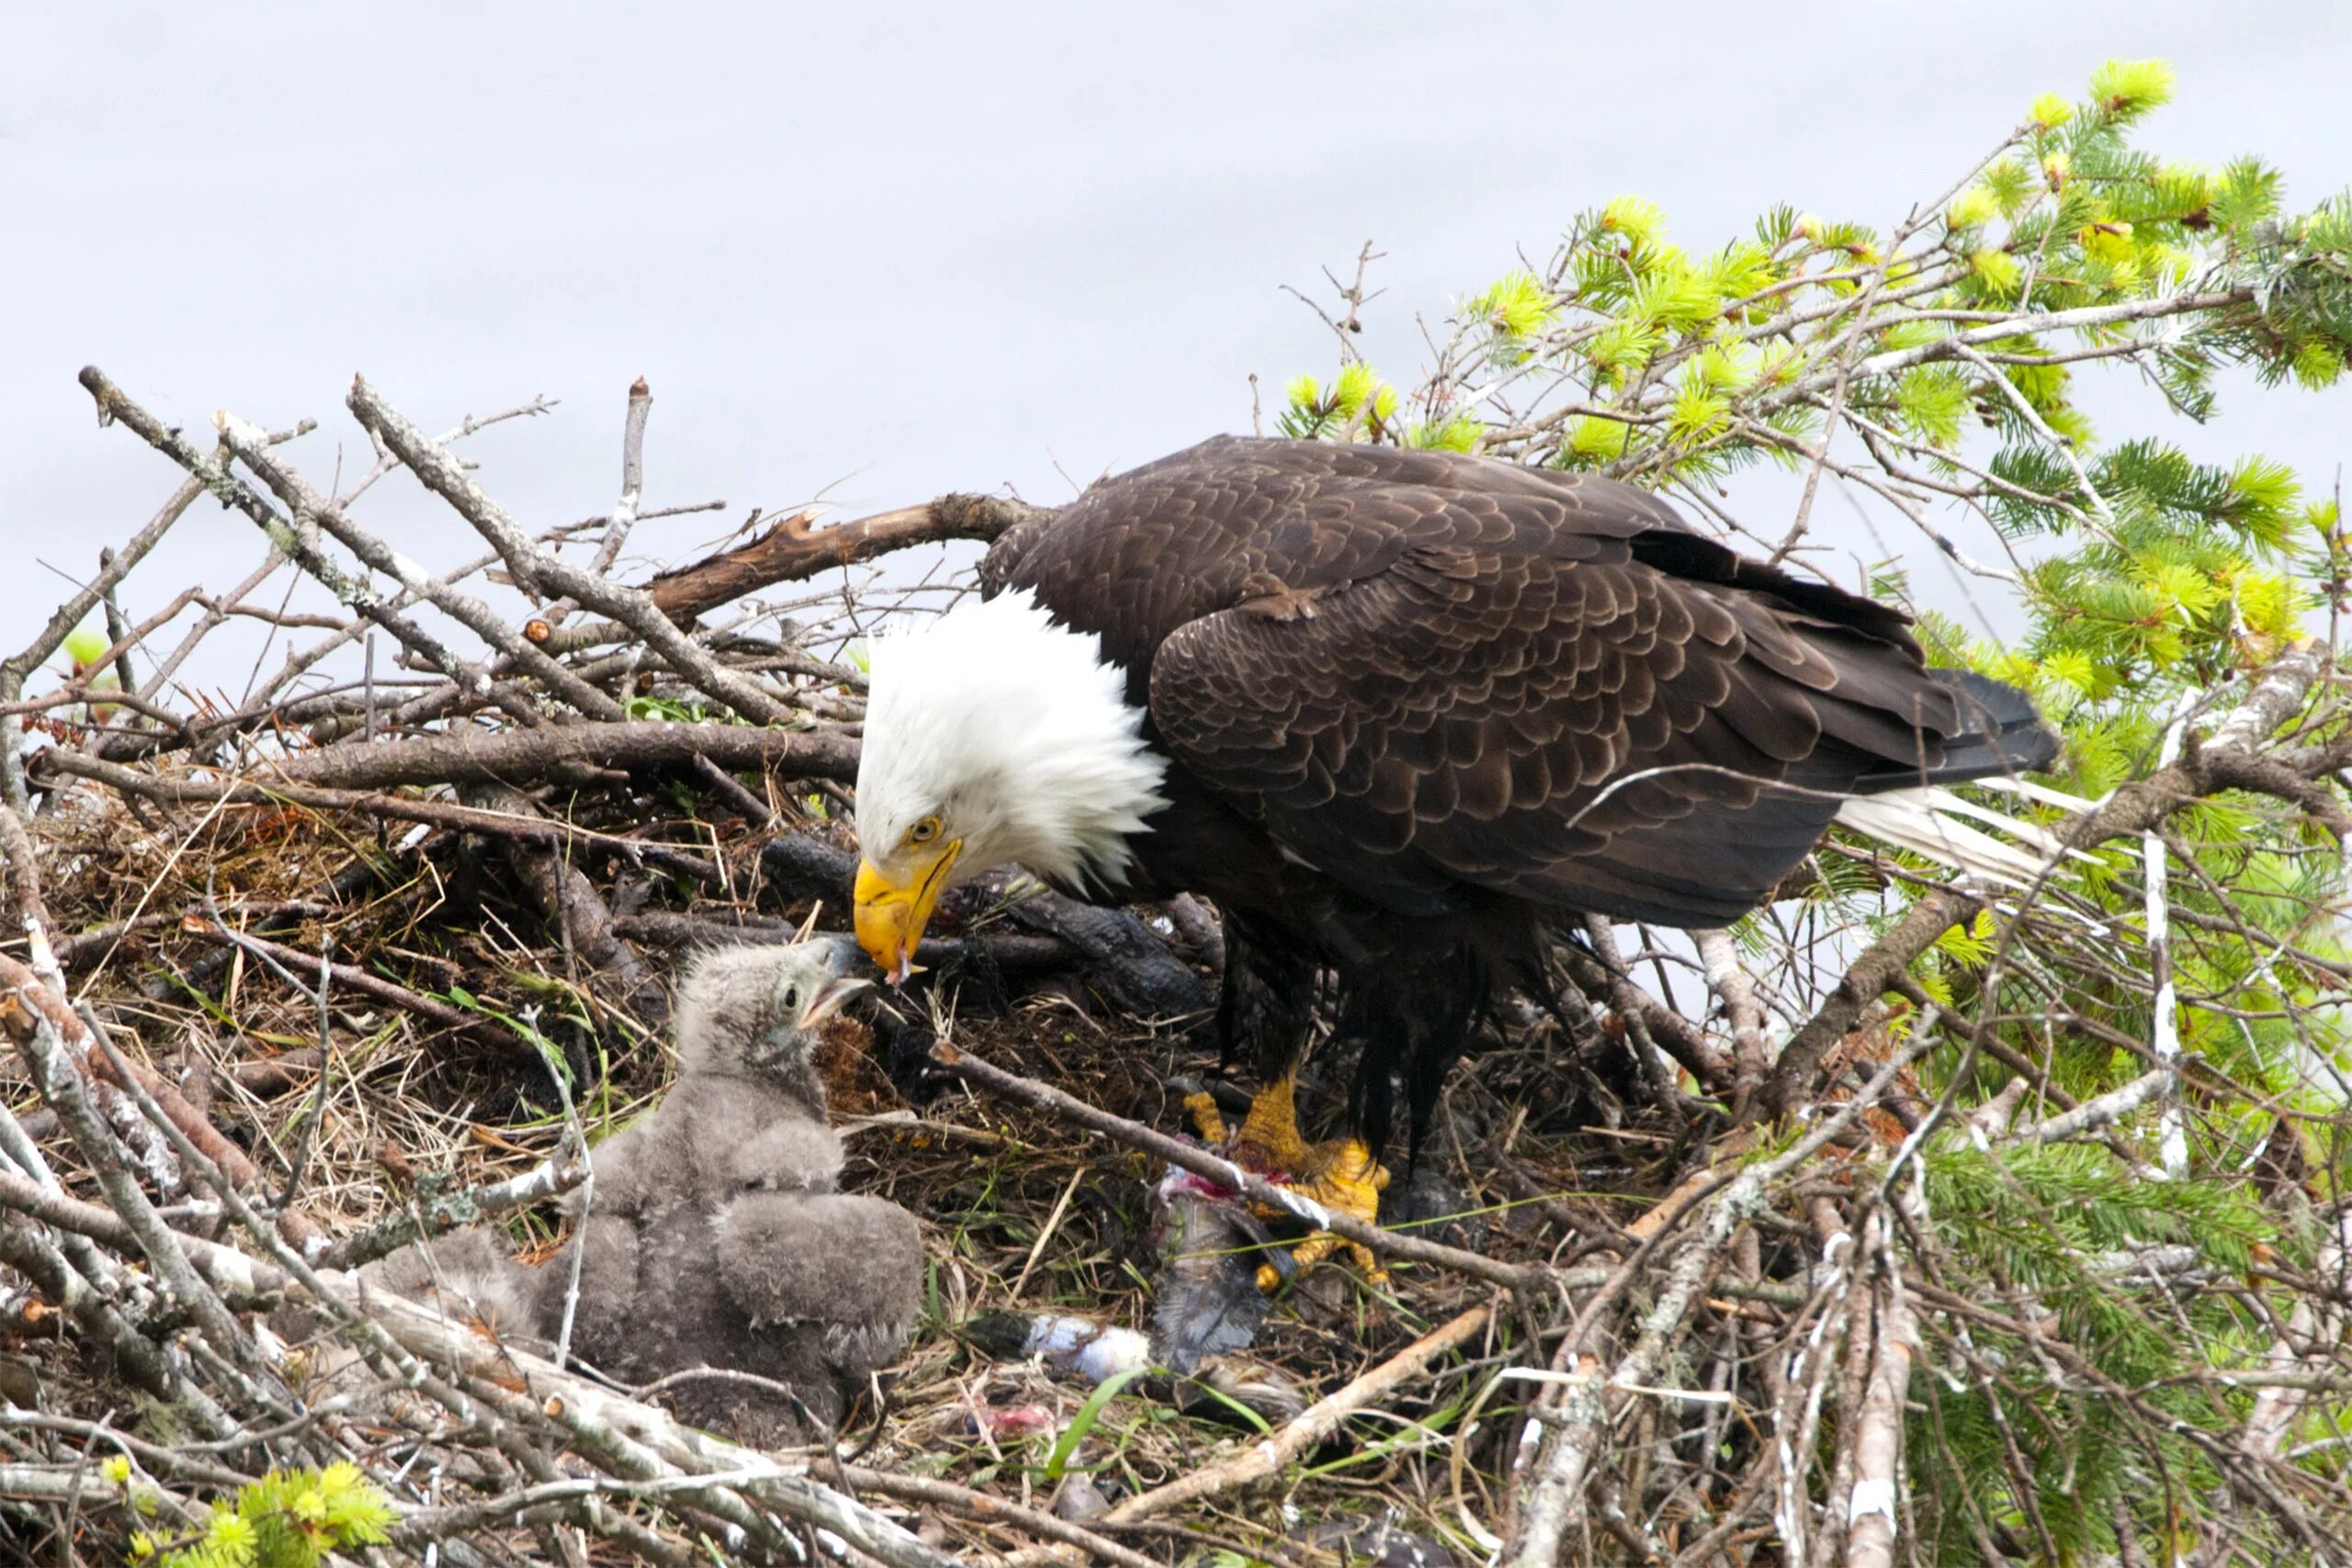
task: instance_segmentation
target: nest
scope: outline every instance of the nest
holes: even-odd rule
[[[1227,1169],[1184,1134],[1181,1088],[1222,1076],[1201,1014],[1217,979],[1215,915],[1193,905],[1101,912],[1000,880],[944,916],[919,1007],[831,1024],[820,1059],[851,1156],[845,1186],[903,1204],[923,1225],[931,1280],[913,1344],[824,1443],[761,1454],[678,1425],[660,1402],[503,1346],[495,1328],[359,1292],[350,1270],[422,1233],[494,1223],[523,1249],[551,1249],[584,1149],[652,1104],[670,1077],[670,976],[698,947],[842,924],[861,687],[853,645],[877,615],[935,607],[962,580],[856,567],[884,551],[994,536],[1033,509],[964,496],[825,529],[755,517],[703,558],[628,587],[649,393],[631,390],[621,501],[609,515],[527,536],[457,463],[454,445],[518,409],[430,439],[360,383],[350,404],[383,456],[340,497],[313,491],[266,432],[224,416],[218,449],[198,448],[92,370],[99,407],[187,470],[187,483],[0,678],[9,713],[0,826],[21,933],[0,954],[14,1055],[0,1077],[0,1537],[38,1561],[153,1549],[187,1560],[310,1487],[313,1544],[409,1562],[1766,1562],[1817,1540],[1865,1552],[1892,1536],[1904,1444],[1975,1443],[1991,1484],[2034,1472],[2009,1380],[2037,1355],[2136,1420],[2156,1395],[2100,1385],[2091,1334],[1985,1259],[1953,1256],[1894,1173],[1955,1111],[1919,1077],[1934,1022],[1817,971],[1825,950],[1905,963],[1903,925],[1677,951],[1595,924],[1561,946],[1562,988],[1501,1021],[1456,1076],[1408,1182],[1419,1206],[1363,1237],[1392,1269],[1385,1285],[1330,1263],[1281,1292],[1248,1348],[1182,1377],[1143,1367],[1099,1378],[974,1330],[1008,1314],[1149,1331],[1168,1264],[1153,1200],[1170,1168]],[[2276,1435],[2311,1414],[2279,1390],[2328,1385],[2341,1301],[2309,1275],[2274,1315],[2306,1314],[2239,1359],[2282,1373],[2208,1444],[2209,1483],[2286,1540],[2342,1540],[2346,1494],[2323,1470],[2282,1464]],[[232,592],[190,591],[136,620],[117,592],[158,536],[202,495],[249,519],[266,558]],[[359,496],[404,468],[477,529],[490,553],[428,580],[352,515]],[[403,1397],[394,1405],[306,1400],[302,1359],[267,1327],[290,1304],[318,1314]],[[2099,1289],[2143,1313],[2238,1289],[2195,1249],[2124,1248]],[[2007,1510],[1951,1498],[1929,1534],[2023,1557],[2052,1529],[2017,1490]],[[223,626],[262,623],[282,663],[232,702],[193,682]],[[1336,1112],[1348,1063],[1333,1050],[1309,1069],[1302,1103]],[[1959,1116],[1984,1141],[2017,1135],[2015,1092]],[[2066,1104],[2064,1138],[2100,1138],[2132,1108]],[[69,631],[96,615],[109,645],[53,665]],[[2274,1190],[2302,1191],[2308,1171],[2266,1168]]]

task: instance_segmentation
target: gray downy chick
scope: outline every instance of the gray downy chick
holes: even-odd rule
[[[823,942],[722,949],[701,959],[685,980],[675,1015],[681,1076],[655,1111],[593,1151],[594,1186],[573,1245],[581,1248],[581,1279],[571,1346],[582,1359],[630,1386],[701,1368],[730,1370],[787,1385],[819,1421],[835,1423],[850,1393],[906,1343],[919,1303],[923,1257],[914,1219],[897,1204],[836,1190],[842,1156],[812,1058],[816,1025],[865,983],[843,976],[855,948]],[[665,1391],[686,1420],[768,1443],[802,1431],[790,1400],[752,1382],[720,1376],[684,1379]],[[570,1247],[541,1268],[535,1321],[543,1337],[555,1336],[572,1261]]]

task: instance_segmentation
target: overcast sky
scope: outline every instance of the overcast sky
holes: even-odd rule
[[[221,406],[272,426],[321,419],[298,453],[316,477],[368,452],[340,401],[356,369],[431,428],[544,393],[564,400],[555,416],[486,432],[469,447],[492,493],[533,525],[603,512],[614,499],[624,389],[640,373],[654,386],[648,504],[725,497],[735,513],[827,494],[854,512],[1011,482],[1034,501],[1250,421],[1249,374],[1273,386],[1332,362],[1326,330],[1277,286],[1311,284],[1371,237],[1387,253],[1365,346],[1386,375],[1408,385],[1419,363],[1414,320],[1548,245],[1571,212],[1627,190],[1663,203],[1682,243],[1713,247],[1776,200],[1883,226],[1983,152],[2042,90],[2075,96],[2103,56],[2164,55],[2178,69],[2179,100],[2151,122],[2153,145],[2208,164],[2256,149],[2283,166],[2298,207],[2352,182],[2352,115],[2342,107],[2352,7],[2335,4],[1636,5],[1000,5],[230,4],[11,6],[0,26],[0,189],[7,194],[10,308],[0,322],[0,527],[13,547],[0,598],[10,649],[64,590],[39,560],[78,574],[148,515],[180,476],[124,430],[98,431],[74,372],[95,362],[166,418],[200,430]],[[2192,445],[2212,457],[2257,448],[2331,477],[2352,428],[2345,396],[2235,398]],[[193,580],[225,588],[255,555],[251,525],[207,505],[131,582],[134,613]],[[364,514],[427,562],[471,551],[469,536],[401,479]],[[680,555],[723,526],[705,516],[645,527],[648,553]],[[2158,419],[2136,392],[2101,405]]]

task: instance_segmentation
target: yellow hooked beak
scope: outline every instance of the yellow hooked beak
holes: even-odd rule
[[[911,960],[948,875],[963,847],[961,839],[943,844],[929,859],[915,863],[906,881],[897,881],[868,860],[862,860],[854,888],[854,927],[859,942],[894,985],[902,981],[915,969]]]

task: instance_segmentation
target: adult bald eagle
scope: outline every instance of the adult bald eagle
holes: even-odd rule
[[[1937,818],[1887,793],[2038,768],[2056,750],[2023,694],[1970,674],[1928,670],[1899,611],[1748,559],[1693,531],[1657,498],[1613,481],[1445,453],[1219,437],[1098,485],[1060,513],[1007,534],[981,568],[989,598],[875,645],[858,794],[857,932],[878,964],[900,977],[941,891],[989,867],[1016,861],[1065,887],[1205,895],[1225,915],[1229,957],[1219,1024],[1227,1046],[1252,1036],[1267,1084],[1242,1137],[1338,1206],[1369,1214],[1375,1155],[1389,1132],[1392,1075],[1404,1077],[1416,1133],[1493,986],[1539,983],[1541,923],[1588,912],[1685,928],[1722,926],[1763,902],[1853,797],[1877,795],[1875,829],[1934,848]],[[1290,1122],[1289,1076],[1305,1044],[1317,968],[1339,977],[1339,1032],[1363,1044],[1351,1100],[1352,1139],[1310,1150]]]

